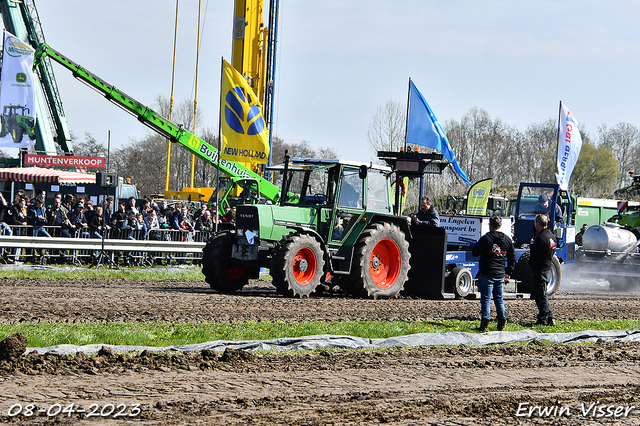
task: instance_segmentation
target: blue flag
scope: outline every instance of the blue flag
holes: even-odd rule
[[[458,164],[445,133],[427,102],[410,79],[409,115],[407,127],[406,143],[430,147],[435,149],[442,153],[446,159],[452,163],[455,170],[466,183],[472,185],[466,174],[462,170]]]

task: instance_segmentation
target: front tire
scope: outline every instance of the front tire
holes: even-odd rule
[[[320,283],[324,273],[324,254],[320,244],[315,238],[306,234],[292,234],[286,238],[282,246],[272,259],[271,272],[273,283],[279,293],[288,296],[307,297],[314,292]]]
[[[7,120],[5,116],[0,116],[0,138],[4,137],[5,136],[9,133],[9,130]]]
[[[407,275],[410,268],[409,262],[411,255],[409,251],[409,244],[404,234],[397,225],[390,223],[376,223],[366,229],[360,237],[354,249],[354,259],[350,279],[354,295],[376,299],[380,297],[396,297],[402,290],[407,279]]]
[[[23,129],[19,125],[15,125],[11,128],[11,132],[14,143],[18,144],[22,142],[23,134]]]
[[[526,252],[521,256],[516,265],[514,272],[515,278],[521,282],[518,287],[519,292],[531,293],[533,288],[533,273],[529,265],[530,252]],[[561,266],[558,258],[554,255],[552,259],[552,274],[550,282],[547,285],[547,296],[550,298],[557,293],[560,287],[562,276]]]
[[[224,232],[210,239],[203,250],[202,267],[202,271],[205,276],[205,281],[209,284],[211,288],[222,293],[232,293],[238,291],[247,284],[253,268],[249,266],[235,263],[231,257],[232,246],[236,241],[235,234],[230,232]]]

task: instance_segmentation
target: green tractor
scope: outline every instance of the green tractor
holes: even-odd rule
[[[355,297],[395,297],[403,290],[409,274],[411,230],[406,218],[393,215],[389,167],[338,160],[328,160],[295,158],[279,167],[282,174],[282,194],[289,194],[276,204],[243,204],[236,206],[236,227],[221,230],[209,240],[203,251],[203,273],[211,288],[226,293],[238,291],[252,278],[258,278],[261,267],[268,268],[277,291],[285,296],[308,297],[322,284],[338,285]],[[441,256],[429,256],[436,259],[437,287],[443,282],[444,258],[446,247],[446,237],[441,229],[434,230],[443,234],[440,245],[430,244]]]
[[[36,136],[35,131],[35,120],[30,114],[30,110],[26,106],[16,105],[5,105],[3,109],[3,113],[0,117],[0,137],[3,137],[10,133],[13,139],[14,143],[21,143],[24,134],[28,135],[30,140],[35,140]]]

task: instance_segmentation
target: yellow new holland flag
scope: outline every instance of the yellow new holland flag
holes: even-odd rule
[[[267,163],[269,155],[269,144],[267,131],[262,112],[262,106],[242,75],[238,72],[227,62],[223,60],[223,71],[221,97],[222,119],[222,134],[223,142],[221,158],[243,163],[262,164]]]

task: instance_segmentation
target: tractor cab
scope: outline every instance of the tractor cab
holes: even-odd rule
[[[575,228],[571,214],[572,208],[571,199],[566,192],[560,190],[558,184],[530,183],[521,183],[515,204],[514,239],[515,247],[526,247],[535,237],[534,221],[537,214],[546,214],[548,218],[548,228],[554,233],[558,246],[556,253],[561,262],[574,261],[575,241]]]
[[[271,168],[280,171],[283,175],[282,193],[296,194],[280,203],[284,206],[295,206],[309,209],[318,233],[329,243],[340,244],[351,234],[355,224],[359,222],[366,223],[365,212],[376,212],[390,215],[392,211],[391,198],[387,177],[391,171],[389,167],[377,165],[334,159],[293,158],[290,163]]]
[[[4,105],[3,114],[8,116],[9,117],[14,117],[18,115],[25,116],[30,116],[30,111],[28,107],[19,105],[7,105],[9,106],[5,106]]]

